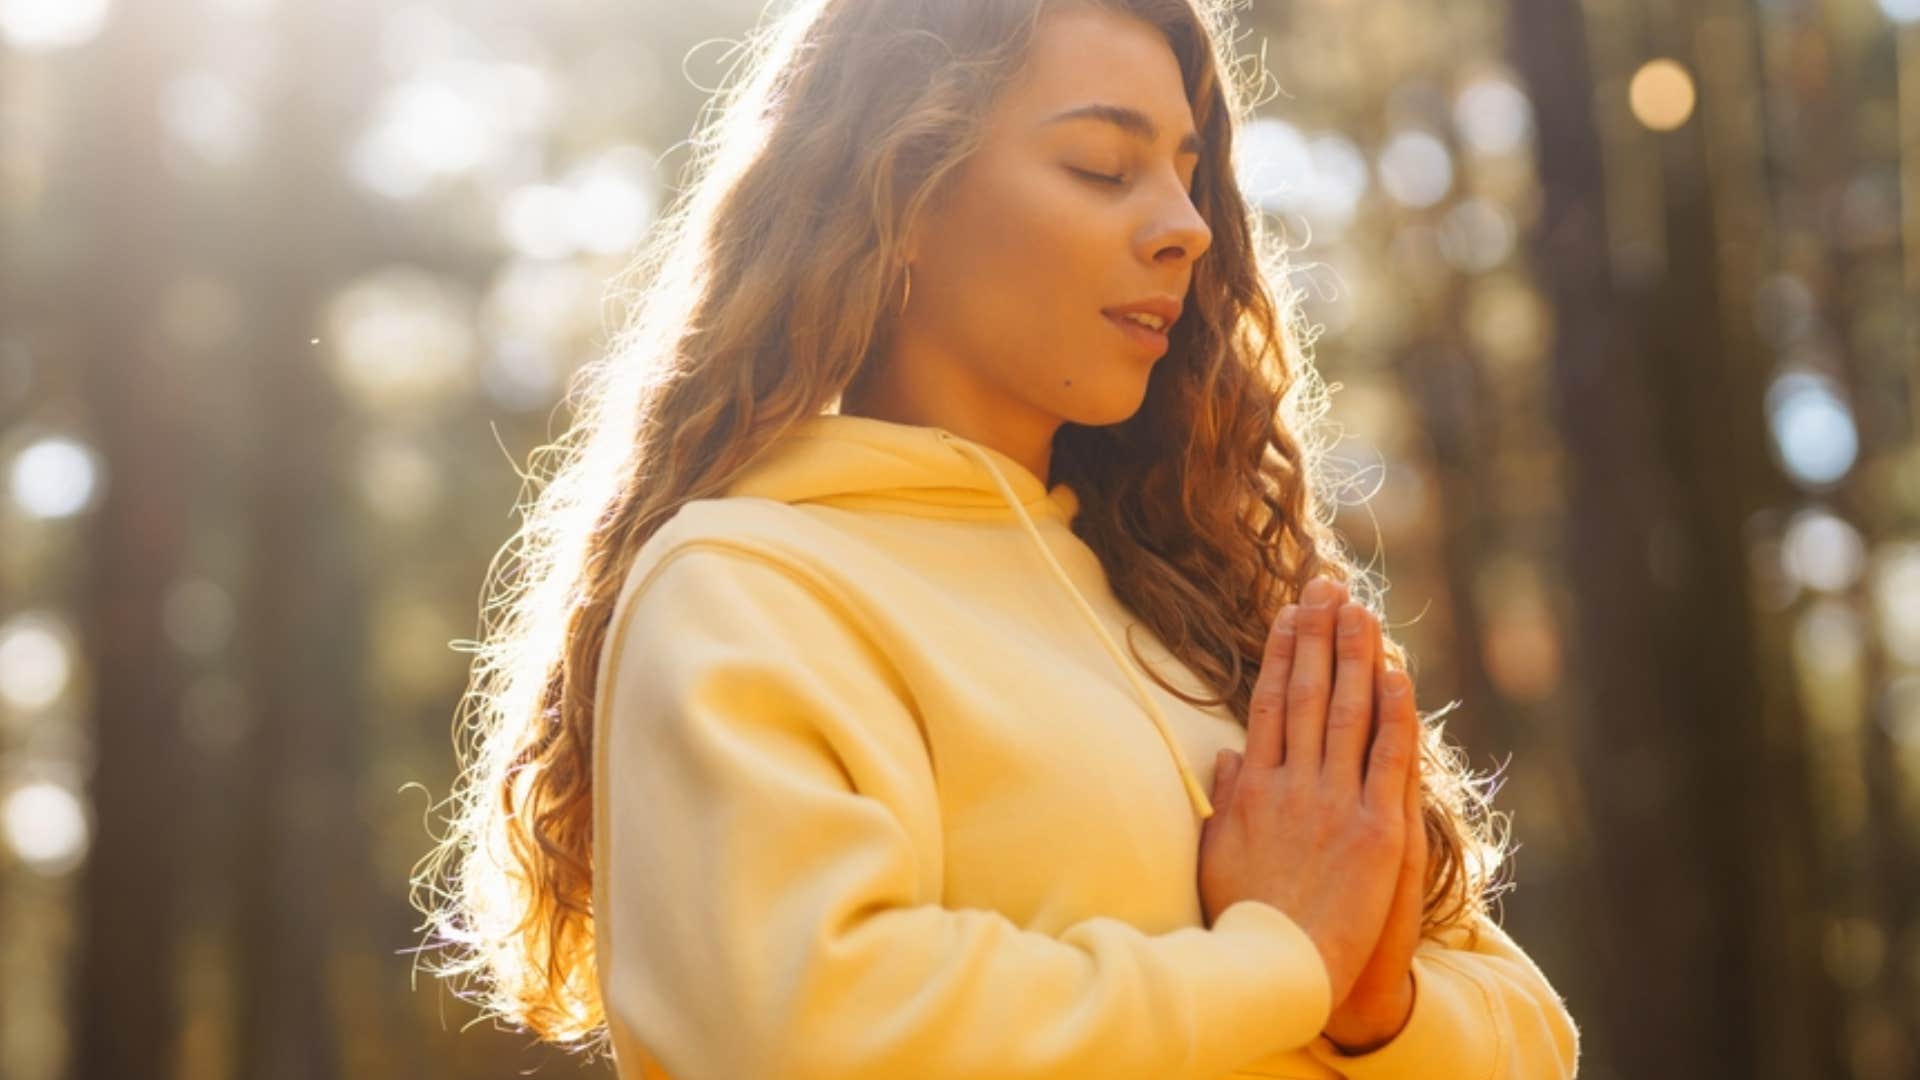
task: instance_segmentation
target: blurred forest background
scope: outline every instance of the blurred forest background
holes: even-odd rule
[[[683,180],[687,135],[761,5],[744,1],[0,0],[0,1075],[12,1080],[571,1076],[581,1062],[490,1024],[414,965],[420,921],[407,892],[454,776],[452,726],[487,563],[513,530],[527,454],[563,431],[565,379],[619,322],[609,284]],[[1243,9],[1242,53],[1259,54],[1278,87],[1237,144],[1240,181],[1290,232],[1356,493],[1340,520],[1356,552],[1392,581],[1387,613],[1416,657],[1423,706],[1463,700],[1448,729],[1480,770],[1504,769],[1499,799],[1520,844],[1503,921],[1570,1000],[1591,1079],[1920,1077],[1920,0],[1373,0],[1259,0]]]

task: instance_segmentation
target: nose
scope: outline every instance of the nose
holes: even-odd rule
[[[1211,229],[1184,189],[1176,189],[1176,194],[1164,203],[1162,212],[1155,217],[1156,224],[1146,232],[1144,256],[1150,261],[1157,263],[1191,263],[1207,250],[1211,242]]]

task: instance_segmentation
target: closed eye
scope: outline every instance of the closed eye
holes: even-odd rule
[[[1126,179],[1124,175],[1118,176],[1112,176],[1068,166],[1069,171],[1101,185],[1117,187],[1124,186]],[[1185,189],[1190,198],[1193,193],[1192,186],[1188,185]]]

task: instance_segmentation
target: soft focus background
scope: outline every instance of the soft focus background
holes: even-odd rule
[[[761,5],[744,1],[0,0],[0,1075],[10,1080],[572,1076],[580,1061],[485,1022],[412,963],[420,921],[407,892],[453,778],[452,725],[488,560],[511,533],[526,455],[563,430],[566,375],[605,343],[621,309],[608,285],[683,178],[687,137]],[[1920,0],[1448,0],[1257,0],[1244,23],[1276,86],[1238,146],[1242,182],[1292,235],[1352,483],[1341,522],[1356,551],[1392,580],[1387,612],[1416,656],[1423,705],[1462,700],[1448,730],[1500,788],[1518,842],[1504,922],[1570,1000],[1591,1079],[1920,1077]]]

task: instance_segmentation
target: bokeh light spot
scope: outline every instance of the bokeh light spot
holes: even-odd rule
[[[25,611],[0,624],[0,697],[15,707],[31,710],[42,708],[55,702],[68,686],[72,668],[70,636],[62,622],[51,614]]]
[[[1686,122],[1694,110],[1695,100],[1694,80],[1684,67],[1672,59],[1662,58],[1646,62],[1633,75],[1628,88],[1630,108],[1636,119],[1648,128],[1658,131],[1674,130]]]
[[[13,500],[29,515],[40,518],[62,518],[78,514],[91,503],[96,491],[99,470],[94,453],[83,444],[70,438],[55,436],[41,439],[29,445],[16,456],[11,469],[10,481]]]
[[[57,876],[74,868],[84,856],[88,843],[88,825],[80,798],[63,784],[42,780],[29,782],[16,788],[8,795],[0,812],[0,823],[9,847],[32,869],[49,876]]]

